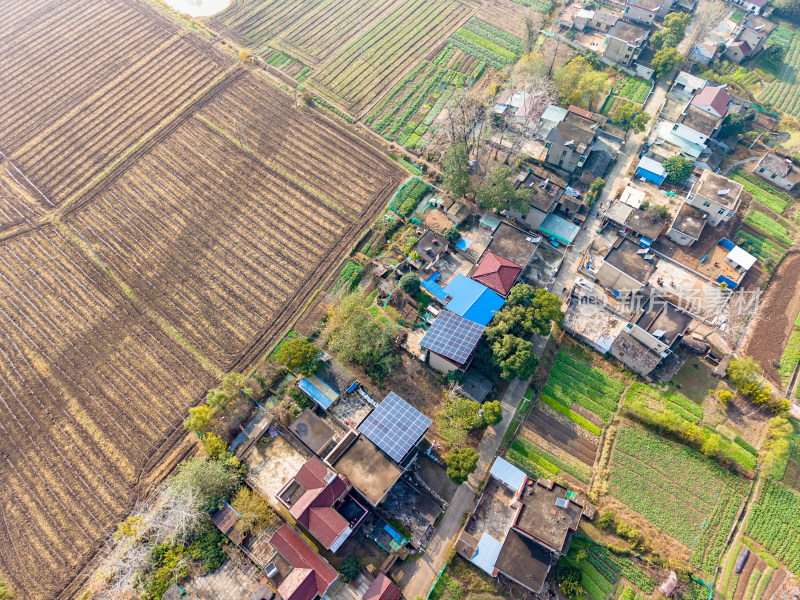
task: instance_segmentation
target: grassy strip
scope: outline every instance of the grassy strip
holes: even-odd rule
[[[511,450],[526,458],[535,464],[547,470],[556,475],[558,475],[560,471],[559,467],[553,464],[541,456],[527,445],[523,443],[523,440],[518,439],[511,443]],[[535,448],[539,451],[538,447]]]
[[[510,448],[506,455],[506,459],[535,479],[540,477],[544,477],[552,480],[556,478],[557,474],[551,472],[536,464],[518,451],[511,449]]]
[[[788,341],[780,360],[778,371],[781,378],[781,383],[785,388],[790,382],[793,374],[800,360],[800,330],[795,330]]]
[[[754,569],[751,574],[748,580],[743,600],[752,600],[756,587],[758,583],[761,578],[762,574],[758,569]]]
[[[717,589],[723,596],[727,591],[736,558],[737,558],[742,546],[742,542],[740,538],[732,547],[724,564],[722,573],[720,579],[720,583]]]
[[[755,590],[752,600],[759,600],[763,596],[764,592],[772,577],[774,570],[772,567],[768,567],[764,572]]]
[[[542,401],[555,410],[592,433],[599,436],[602,431],[599,427],[582,416],[552,398],[546,394],[542,394],[541,397]]]
[[[597,586],[598,588],[606,594],[610,593],[613,588],[613,584],[609,581],[588,561],[585,560],[580,562],[580,568],[583,574],[590,578]]]
[[[605,600],[607,593],[604,593],[588,575],[581,568],[581,586],[585,588],[591,597],[595,600]],[[585,565],[589,563],[581,563]]]

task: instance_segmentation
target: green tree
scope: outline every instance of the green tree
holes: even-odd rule
[[[557,296],[548,292],[542,288],[535,289],[531,286],[526,284],[518,284],[511,289],[506,304],[495,316],[486,330],[487,339],[492,342],[504,335],[508,334],[526,338],[532,334],[547,335],[553,322],[559,325],[563,322],[563,314],[561,310],[561,302]]]
[[[650,36],[650,43],[658,50],[669,47],[676,48],[679,42],[675,33],[667,29],[663,29],[658,31],[657,31]]]
[[[499,166],[491,171],[482,185],[477,189],[476,196],[479,205],[483,208],[500,211],[512,209],[525,215],[529,212],[533,191],[527,188],[515,189],[511,179],[513,172],[510,166]]]
[[[521,283],[513,286],[510,291],[507,297],[507,305],[516,306],[514,305],[531,306],[537,289],[530,285]]]
[[[766,62],[779,63],[783,61],[786,54],[786,49],[783,45],[775,44],[774,45],[767,47],[762,54],[762,60]]]
[[[723,405],[727,405],[728,402],[732,399],[733,395],[729,390],[720,390],[717,394],[718,399]]]
[[[350,554],[342,562],[339,571],[343,579],[348,582],[353,580],[359,575],[360,569],[360,565],[357,556]]]
[[[308,376],[316,372],[320,365],[320,359],[323,352],[307,339],[302,337],[297,337],[283,343],[275,356],[276,360],[293,372]]]
[[[580,56],[573,59],[568,63],[554,72],[553,79],[560,91],[560,100],[562,105],[568,105],[573,104],[591,110],[607,95],[610,85],[606,73],[595,70],[589,60],[584,57]]]
[[[771,3],[777,14],[793,21],[795,24],[800,23],[800,0],[773,0]]]
[[[443,235],[446,240],[452,243],[458,242],[462,237],[459,231],[456,227],[450,227],[444,231]]]
[[[767,437],[764,446],[764,450],[762,462],[762,471],[766,477],[779,481],[784,477],[790,453],[790,443],[789,438],[793,433],[793,428],[790,422],[784,417],[779,416],[771,419],[767,425]]]
[[[469,447],[450,451],[446,457],[447,469],[447,474],[450,479],[459,485],[464,483],[468,478],[468,476],[476,470],[478,459],[478,453],[472,448]]]
[[[445,155],[442,177],[442,186],[455,198],[461,198],[468,192],[470,184],[469,173],[469,157],[467,147],[464,143],[455,143],[448,148]]]
[[[558,566],[557,577],[559,588],[564,595],[573,600],[582,600],[584,597],[583,589],[580,583],[581,574],[579,568],[571,562],[561,561]]]
[[[727,368],[727,375],[737,388],[741,388],[753,382],[761,380],[763,371],[760,365],[754,358],[748,356],[740,358],[732,358]]]
[[[400,279],[398,284],[401,289],[407,293],[413,295],[417,293],[420,289],[421,283],[420,276],[414,272],[410,272],[403,275]]]
[[[258,534],[266,529],[271,525],[277,523],[279,519],[269,503],[260,493],[253,491],[248,486],[242,486],[239,490],[231,503],[231,507],[240,515],[236,525],[242,533],[250,532],[254,534]]]
[[[186,430],[200,433],[207,430],[209,426],[214,413],[213,409],[206,405],[201,405],[189,409],[189,415],[184,421],[183,425]]]
[[[230,400],[234,399],[242,392],[248,395],[253,395],[253,389],[247,385],[247,379],[243,374],[232,372],[226,374],[223,378],[220,386],[210,389],[206,396],[206,403],[213,408],[219,407],[224,408]]]
[[[675,43],[670,45],[676,47],[685,38],[685,31],[691,20],[691,15],[688,13],[669,13],[664,18],[663,24],[665,28],[675,39]]]
[[[484,422],[489,425],[494,425],[501,422],[503,417],[501,404],[499,400],[494,400],[496,401],[485,402],[482,406]]]
[[[654,57],[651,62],[651,67],[654,69],[656,78],[660,77],[671,72],[675,68],[683,64],[684,58],[674,47],[665,47],[655,53]]]
[[[595,525],[600,529],[604,531],[610,531],[614,529],[615,523],[615,519],[616,515],[615,511],[610,509],[605,509],[599,516],[595,522]]]
[[[480,416],[481,405],[474,401],[448,391],[446,400],[440,410],[440,415],[468,431],[475,429],[482,426],[483,422]]]
[[[378,379],[384,378],[395,363],[392,342],[394,331],[393,325],[372,314],[364,305],[363,296],[357,292],[344,297],[330,309],[325,334],[330,348],[344,360],[361,365],[370,375]]]
[[[644,131],[651,117],[648,113],[641,109],[637,109],[633,103],[627,103],[617,109],[614,115],[614,122],[622,125],[626,134],[625,138],[627,139],[627,135],[631,130],[635,133],[640,133]]]
[[[13,593],[9,590],[4,582],[0,580],[0,600],[15,600]]]
[[[746,123],[744,117],[738,114],[729,114],[724,119],[718,135],[720,138],[724,138],[744,133],[746,127]]]
[[[504,335],[492,344],[492,362],[501,369],[501,377],[508,380],[516,378],[524,380],[530,377],[534,372],[538,363],[538,357],[534,354],[531,342],[522,338],[511,335]]]
[[[677,184],[684,183],[692,173],[693,169],[692,163],[687,159],[679,154],[666,159],[663,164],[667,174],[666,181]]]
[[[241,480],[241,472],[237,469],[232,469],[227,465],[221,462],[200,457],[193,457],[180,464],[178,473],[169,481],[168,485],[174,492],[182,492],[189,488],[193,489],[201,496],[205,510],[213,513],[219,506],[221,501],[230,498],[238,488]]]

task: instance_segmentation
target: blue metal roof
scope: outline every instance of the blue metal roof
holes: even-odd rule
[[[664,177],[667,175],[666,170],[662,163],[650,158],[645,156],[641,158],[638,164],[637,168],[646,170],[656,175]]]
[[[518,491],[527,480],[527,476],[524,472],[501,457],[497,457],[490,471],[491,475],[502,482],[513,490]]]
[[[452,312],[466,319],[485,326],[490,322],[496,312],[505,304],[505,300],[499,295],[484,285],[459,273],[444,290],[446,294],[453,298],[445,307]]]
[[[465,250],[472,244],[472,240],[471,240],[467,238],[463,237],[455,244],[455,247],[461,250]]]
[[[566,244],[571,244],[574,240],[580,230],[580,227],[551,213],[546,216],[539,228],[540,231],[546,235],[553,236],[559,240]]]
[[[428,279],[421,281],[421,286],[429,293],[435,298],[439,300],[444,303],[447,295],[442,287],[435,281],[439,277],[433,277],[433,276]],[[438,272],[436,275],[438,276]]]
[[[323,381],[315,376],[314,384],[307,377],[301,377],[297,384],[298,387],[312,399],[318,403],[322,408],[327,409],[329,408],[338,394]],[[329,396],[333,394],[333,399]]]
[[[494,576],[495,564],[502,549],[503,544],[487,533],[483,532],[476,552],[470,561],[476,566],[491,576]]]

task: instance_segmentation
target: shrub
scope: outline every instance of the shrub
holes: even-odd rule
[[[412,295],[417,293],[420,289],[420,277],[417,273],[411,272],[403,275],[399,281],[399,287],[407,293]]]
[[[449,453],[446,458],[447,466],[447,474],[449,478],[457,484],[463,484],[468,478],[469,474],[473,473],[476,469],[478,460],[478,453],[472,448],[465,448],[458,450],[454,450]]]
[[[615,519],[616,515],[615,511],[610,509],[605,509],[600,515],[595,522],[595,525],[600,529],[605,531],[609,531],[613,529],[615,525]]]
[[[717,394],[718,399],[724,406],[732,399],[733,395],[729,390],[720,390]]]
[[[343,579],[348,582],[353,580],[359,575],[360,569],[360,565],[356,555],[348,555],[343,561],[339,569],[339,571]]]
[[[498,423],[502,420],[502,407],[499,400],[484,403],[482,407],[483,411],[483,419],[486,424],[490,425],[494,425]]]
[[[458,242],[462,237],[459,231],[456,227],[452,227],[445,230],[444,235],[445,239],[452,243]]]
[[[276,354],[275,358],[277,362],[283,365],[293,372],[308,376],[312,375],[319,368],[322,352],[308,340],[301,337],[297,337],[283,343]]]

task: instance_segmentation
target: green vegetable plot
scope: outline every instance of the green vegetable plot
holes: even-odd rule
[[[789,246],[792,244],[792,240],[787,229],[782,225],[769,216],[762,212],[755,210],[745,218],[745,223],[777,241]]]
[[[788,206],[794,203],[794,198],[776,188],[757,176],[737,169],[732,175],[731,179],[742,184],[745,190],[753,196],[755,200],[778,214],[782,214]]]
[[[788,566],[795,575],[800,575],[800,496],[784,487],[769,480],[764,480],[760,494],[752,509],[745,525],[745,533],[762,545],[779,560]]]
[[[681,444],[670,441],[639,427],[623,426],[618,434],[611,462],[610,489],[612,494],[665,532],[693,550],[691,565],[706,572],[712,572],[718,561],[726,539],[747,492],[748,482],[726,470],[699,453]]]

